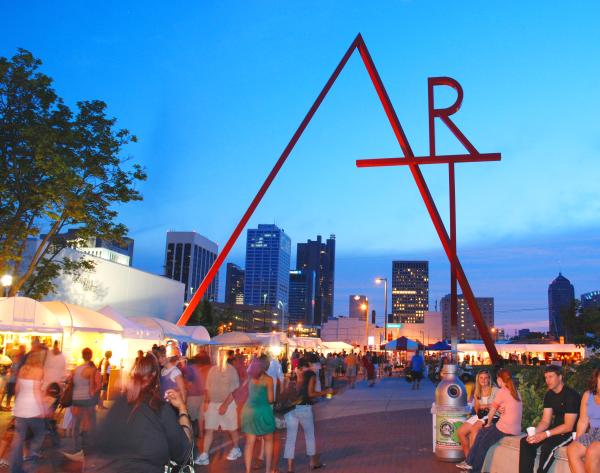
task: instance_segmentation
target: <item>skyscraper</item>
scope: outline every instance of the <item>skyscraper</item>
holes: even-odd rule
[[[314,326],[315,298],[315,289],[316,283],[314,270],[294,270],[290,272],[289,295],[289,325],[301,323],[307,326]]]
[[[309,240],[305,243],[298,243],[297,248],[297,255],[296,270],[314,270],[316,279],[314,324],[319,326],[333,316],[334,286],[335,264],[335,235],[332,235],[322,244],[322,238],[319,234],[316,241]]]
[[[248,229],[247,234],[244,293],[244,303],[248,305],[268,307],[287,311],[289,288],[289,280],[291,241],[283,230],[272,224],[259,224],[257,229]]]
[[[244,269],[233,263],[227,263],[226,276],[225,303],[231,305],[242,305],[244,302],[244,287],[245,273]]]
[[[461,294],[457,296],[457,335],[459,340],[465,340],[482,339],[481,335],[474,322],[471,311],[464,296]],[[479,308],[484,321],[490,331],[494,326],[494,297],[476,297],[476,303]],[[442,334],[444,339],[451,339],[451,309],[450,311],[451,296],[448,294],[442,298],[440,302],[442,315]]]
[[[366,306],[368,310],[368,300],[367,296],[363,295],[353,295],[355,294],[349,296],[349,317],[352,318],[361,320],[366,322],[367,311],[363,308]]]
[[[559,274],[550,284],[548,288],[549,325],[549,331],[557,338],[564,335],[564,329],[561,315],[561,311],[568,309],[574,300],[574,288],[570,281],[559,272]]]
[[[199,286],[217,257],[218,251],[218,245],[205,237],[195,232],[167,231],[165,266],[165,277],[183,282],[185,286],[185,293],[184,300],[188,301]],[[218,275],[216,275],[206,292],[205,297],[212,301],[216,301],[218,290]]]
[[[393,261],[392,266],[392,310],[394,322],[407,323],[423,323],[425,314],[429,309],[429,290],[428,261]]]

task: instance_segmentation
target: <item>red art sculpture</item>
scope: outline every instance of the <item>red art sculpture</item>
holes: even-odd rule
[[[369,167],[405,165],[409,167],[451,265],[451,308],[453,333],[456,327],[457,281],[460,286],[491,359],[495,364],[500,360],[490,333],[483,319],[472,290],[458,258],[456,248],[456,236],[454,167],[456,163],[484,161],[499,161],[502,156],[498,153],[480,154],[449,117],[458,111],[462,103],[463,93],[462,88],[456,80],[448,77],[428,78],[429,137],[430,151],[428,156],[415,156],[408,141],[362,36],[359,33],[346,52],[299,126],[221,251],[178,321],[178,325],[185,325],[209,286],[261,200],[329,91],[353,53],[357,49],[372,81],[402,151],[404,157],[365,159],[355,161],[358,168]],[[449,164],[450,215],[450,237],[442,220],[419,167],[425,164]],[[435,120],[436,116],[446,125],[466,149],[468,153],[456,155],[435,155]],[[434,105],[434,90],[435,86],[450,86],[457,92],[457,99],[451,107],[436,109]]]

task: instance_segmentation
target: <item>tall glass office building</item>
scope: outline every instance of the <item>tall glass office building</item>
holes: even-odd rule
[[[259,224],[257,229],[247,229],[244,293],[244,304],[282,310],[287,313],[288,307],[290,261],[291,249],[291,240],[283,230],[272,224]]]
[[[429,309],[429,286],[428,261],[393,261],[392,268],[392,309],[394,322],[407,323],[424,323],[424,315]]]

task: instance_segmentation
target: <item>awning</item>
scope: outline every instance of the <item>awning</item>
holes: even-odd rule
[[[123,328],[123,337],[127,338],[151,340],[161,340],[162,331],[157,329],[145,327],[136,323],[132,320],[122,315],[111,307],[110,306],[106,306],[97,311],[120,324]]]
[[[288,343],[288,338],[286,334],[281,332],[277,332],[273,333],[258,333],[246,334],[255,340],[256,344],[263,346],[279,346],[284,345]]]
[[[77,331],[104,333],[112,333],[123,334],[123,328],[119,323],[101,313],[75,305],[65,303],[61,301],[51,301],[40,303],[52,312],[66,331],[70,330]]]
[[[294,337],[290,339],[293,345],[300,348],[307,349],[317,349],[321,347],[323,342],[320,338],[314,337]]]
[[[207,330],[204,326],[184,326],[183,329],[190,337],[192,343],[199,345],[203,345],[210,344],[211,339],[209,334]]]
[[[0,331],[24,333],[32,332],[35,333],[63,333],[63,328],[56,316],[46,307],[34,299],[23,297],[0,298]]]
[[[128,318],[131,320],[147,329],[156,330],[159,332],[161,340],[168,339],[174,339],[181,342],[190,342],[191,338],[183,328],[165,320],[158,318],[150,317],[136,316]]]

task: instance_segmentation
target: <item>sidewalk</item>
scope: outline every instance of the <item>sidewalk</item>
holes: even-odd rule
[[[430,408],[434,395],[434,386],[427,380],[423,380],[420,391],[411,390],[411,386],[402,378],[386,378],[378,381],[375,387],[369,388],[364,381],[356,384],[356,389],[346,389],[329,400],[323,400],[315,405],[317,448],[326,467],[322,473],[455,473],[459,472],[454,465],[437,461],[432,451],[432,434]],[[227,436],[219,432],[214,439],[211,463],[208,467],[196,467],[196,473],[244,473],[243,459],[228,462],[225,457],[231,447]],[[61,473],[81,471],[81,465],[65,461],[58,451],[47,451],[45,460],[36,465],[26,464],[27,473]],[[295,473],[309,471],[303,435],[299,432],[296,448],[297,455],[294,468]],[[285,431],[276,431],[276,451],[285,441]],[[287,466],[280,452],[278,465],[279,471],[286,472]],[[2,413],[0,417],[0,424],[5,424],[9,415]]]
[[[459,471],[454,465],[437,461],[432,451],[432,433],[430,407],[434,397],[434,386],[427,380],[422,381],[421,390],[411,390],[411,386],[402,378],[386,378],[377,382],[376,387],[368,388],[365,382],[357,383],[356,389],[347,389],[332,399],[320,402],[314,406],[316,422],[317,450],[321,455],[321,461],[327,465],[323,473],[455,473]],[[244,469],[242,461],[229,462],[224,458],[230,446],[226,446],[212,455],[209,467],[196,467],[197,473],[243,473]],[[303,436],[299,432],[296,449],[297,455],[294,467],[295,473],[309,471]],[[285,431],[278,431],[276,443],[285,443]],[[281,457],[278,464],[279,471],[284,472],[288,469],[286,463]]]

